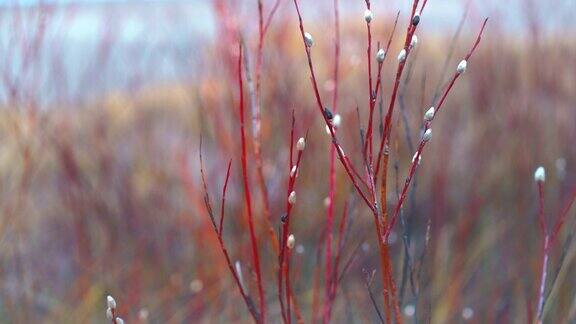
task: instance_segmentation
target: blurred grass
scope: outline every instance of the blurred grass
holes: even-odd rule
[[[233,257],[242,261],[250,292],[256,292],[248,262],[249,250],[241,193],[238,126],[233,66],[225,58],[233,55],[230,44],[217,43],[207,53],[206,62],[196,71],[198,81],[145,88],[136,93],[111,93],[82,107],[57,107],[46,111],[4,108],[0,117],[0,211],[0,315],[9,322],[103,322],[105,294],[114,294],[119,304],[119,314],[130,322],[249,322],[248,314],[225,266],[205,212],[199,179],[198,148],[200,134],[204,138],[210,194],[218,205],[227,160],[234,158],[226,212],[225,241]],[[542,163],[550,173],[546,186],[546,213],[554,218],[575,182],[576,139],[576,47],[570,37],[516,38],[495,29],[488,31],[465,76],[459,81],[434,126],[434,138],[424,153],[413,204],[408,202],[404,211],[411,225],[414,257],[423,251],[427,220],[431,219],[431,241],[420,268],[418,301],[407,289],[404,305],[418,303],[420,320],[435,323],[460,323],[465,306],[474,310],[473,323],[526,322],[537,291],[540,239],[536,218],[536,191],[531,172]],[[276,226],[283,207],[290,111],[295,107],[298,134],[310,133],[298,185],[298,198],[292,228],[304,252],[294,257],[295,292],[308,320],[310,313],[316,253],[324,223],[329,143],[314,104],[303,54],[292,20],[281,20],[268,37],[263,72],[263,140],[264,168]],[[361,250],[344,279],[335,306],[334,322],[367,322],[376,320],[364,283],[362,269],[378,269],[371,218],[351,189],[343,170],[338,166],[336,215],[340,215],[345,199],[356,201],[350,238],[344,255],[347,260],[356,245],[367,242],[371,248]],[[360,165],[356,105],[360,106],[362,121],[366,120],[364,32],[357,24],[344,24],[340,90],[343,144],[355,164]],[[452,35],[428,35],[424,24],[409,81],[402,90],[411,138],[416,141],[422,113],[429,108]],[[575,255],[572,243],[544,316],[551,324],[574,321]],[[324,29],[315,26],[314,60],[325,96],[331,96],[329,78],[332,62],[331,36],[322,37]],[[267,295],[274,321],[280,321],[275,288],[276,261],[261,225],[262,256]],[[396,108],[393,153],[401,184],[413,153],[408,150],[398,106]],[[384,69],[385,106],[390,89],[400,29]],[[448,66],[453,69],[472,40],[464,33]],[[393,258],[399,279],[403,248],[399,237],[393,245]],[[559,242],[575,230],[573,210]],[[563,246],[559,243],[552,254],[550,268],[554,272]],[[261,200],[257,194],[254,200],[257,217],[262,217]],[[384,39],[391,26],[377,30],[376,39]],[[555,166],[561,157],[567,163],[564,170]],[[138,314],[143,308],[151,313],[147,320]],[[379,298],[381,286],[377,281],[372,288]],[[388,204],[396,204],[396,195],[391,191]],[[201,289],[190,285],[200,279]]]

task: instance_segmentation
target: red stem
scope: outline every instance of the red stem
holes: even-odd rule
[[[332,272],[328,277],[331,284],[330,289],[329,301],[328,308],[328,317],[326,323],[330,323],[331,313],[332,307],[335,299],[338,283],[338,271],[342,253],[344,245],[344,230],[346,223],[348,211],[348,203],[346,202],[344,206],[343,213],[340,223],[338,234],[337,250],[334,264],[334,268]]]
[[[253,265],[256,273],[256,279],[258,290],[260,306],[260,322],[265,323],[266,321],[266,308],[261,273],[257,239],[255,234],[253,217],[251,205],[251,196],[248,178],[247,163],[246,140],[244,120],[244,100],[243,89],[242,66],[242,46],[239,42],[238,73],[238,79],[240,98],[239,106],[240,118],[240,123],[242,159],[242,173],[245,198],[245,202],[247,210],[247,215],[249,227],[250,237],[252,248]]]
[[[225,198],[227,185],[230,174],[230,162],[229,165],[224,186],[223,193],[221,211],[221,217],[220,230],[217,230],[216,226],[213,222],[214,227],[213,228],[219,242],[219,246],[225,258],[227,266],[234,279],[242,297],[250,313],[256,322],[260,324],[260,318],[256,309],[251,299],[246,293],[240,280],[233,266],[228,252],[223,241],[222,234],[222,224],[225,207]],[[204,175],[202,152],[201,146],[199,154],[202,178],[205,192],[205,205],[211,219],[214,219],[213,211],[209,197],[207,185],[203,173]]]
[[[557,238],[559,234],[559,232],[564,224],[568,213],[571,207],[576,199],[576,188],[575,188],[572,193],[570,198],[568,202],[561,212],[550,235],[551,239],[551,244],[553,244]]]
[[[371,211],[375,212],[375,208],[372,202],[371,202],[360,188],[352,172],[353,165],[347,163],[342,149],[338,142],[334,129],[330,121],[324,112],[324,108],[320,96],[312,61],[310,48],[306,44],[305,39],[303,22],[297,0],[293,0],[297,11],[299,22],[299,26],[303,43],[305,47],[314,92],[318,108],[330,132],[332,139],[332,143],[335,147],[340,161],[344,167],[352,183],[356,190],[371,210]]]
[[[279,296],[283,318],[285,322],[290,323],[291,321],[289,290],[289,270],[287,266],[289,261],[289,250],[287,253],[287,239],[289,235],[289,229],[291,212],[294,206],[288,201],[289,194],[294,190],[296,178],[302,157],[302,151],[298,151],[296,163],[296,173],[290,174],[286,199],[286,213],[285,218],[282,224],[282,228],[281,235],[282,235],[279,260],[280,259],[278,282]],[[286,295],[287,310],[284,307],[282,292],[283,292],[282,286],[283,278],[284,278],[286,289],[285,293]]]
[[[369,120],[368,127],[366,135],[366,143],[364,147],[364,158],[366,161],[367,151],[368,149],[369,153],[369,158],[366,162],[372,164],[372,125],[373,113],[375,101],[375,97],[373,93],[372,70],[371,66],[372,58],[372,52],[371,47],[372,43],[371,30],[370,22],[366,22],[367,30],[367,67],[369,91]],[[370,10],[370,1],[366,0],[366,5],[368,10]],[[379,64],[379,69],[378,74],[380,79],[380,72],[382,64]]]
[[[286,199],[286,213],[282,221],[280,254],[279,257],[278,284],[278,291],[282,317],[285,323],[291,323],[291,303],[290,294],[291,292],[289,278],[289,266],[288,268],[290,254],[287,250],[287,240],[289,233],[290,218],[293,205],[289,201],[289,195],[294,190],[296,178],[298,174],[303,151],[298,150],[296,164],[293,163],[294,133],[295,123],[294,110],[292,113],[292,121],[290,135],[289,173],[289,178]],[[282,285],[284,277],[284,285],[286,286],[285,295],[287,307],[284,306],[283,288]],[[296,171],[293,173],[291,172],[294,165]]]
[[[411,165],[408,176],[405,183],[399,200],[395,208],[394,213],[389,225],[387,226],[386,237],[389,235],[398,218],[401,207],[406,198],[408,189],[411,182],[419,160],[423,150],[427,142],[421,139],[419,146]],[[431,120],[425,124],[424,131],[430,128],[431,122],[436,118],[442,107],[448,94],[451,90],[456,81],[460,77],[461,73],[455,72],[448,86],[445,90],[436,108],[436,112]],[[466,56],[467,60],[471,57],[477,47],[480,40],[488,19],[486,18],[479,33],[475,44]]]
[[[329,184],[329,202],[327,210],[326,234],[325,250],[325,293],[323,319],[323,323],[329,323],[331,316],[331,302],[330,291],[331,283],[329,278],[331,278],[332,258],[332,246],[333,234],[334,212],[335,188],[335,160],[336,154],[334,145],[330,145]],[[333,100],[333,110],[336,115],[338,107],[339,69],[340,43],[338,0],[333,1],[335,21],[334,19],[335,34],[334,54],[335,56],[333,78],[334,78],[335,86]]]
[[[412,17],[414,17],[418,3],[418,0],[414,0],[411,14],[408,25],[404,44],[404,48],[406,51],[406,58],[398,64],[395,80],[393,89],[388,109],[386,114],[384,127],[383,138],[382,136],[375,169],[375,179],[377,179],[378,174],[385,144],[389,140],[389,136],[391,132],[391,120],[400,83],[400,82],[405,65],[411,51],[410,45],[411,39],[418,27],[412,24]],[[388,170],[383,170],[384,174],[386,174]],[[425,5],[425,2],[420,12],[421,13]],[[383,177],[384,180],[387,177]]]
[[[263,33],[265,35],[271,23],[273,17],[279,7],[281,0],[277,0],[272,9],[266,20],[266,22],[264,26]]]
[[[367,132],[365,141],[364,146],[364,156],[366,156],[366,148],[369,144],[372,151],[373,131],[373,115],[375,107],[377,97],[380,89],[381,79],[381,73],[383,65],[383,62],[378,62],[378,71],[376,85],[374,89],[374,96],[370,95],[370,102],[369,119]],[[384,60],[388,57],[388,53],[397,25],[399,17],[400,12],[398,10],[392,30],[388,39],[385,51],[385,55]],[[377,179],[377,172],[374,177],[375,183]],[[372,155],[369,160],[372,161]]]
[[[230,160],[228,164],[225,182],[223,188],[222,197],[221,208],[221,212],[219,225],[218,234],[221,236],[223,232],[223,224],[224,220],[225,210],[224,205],[225,207],[225,202],[226,192],[230,175],[231,166],[232,160]]]

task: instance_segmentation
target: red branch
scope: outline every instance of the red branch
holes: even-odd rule
[[[261,273],[257,239],[255,234],[253,217],[251,205],[251,198],[250,187],[248,179],[247,162],[246,137],[245,131],[244,112],[243,77],[242,79],[242,55],[243,49],[241,43],[239,43],[238,70],[238,81],[240,98],[239,103],[240,125],[242,153],[242,174],[245,197],[245,202],[247,210],[247,215],[249,227],[250,237],[252,248],[252,260],[256,275],[256,279],[258,290],[260,306],[260,322],[264,323],[266,318],[266,307]]]
[[[303,43],[305,47],[314,92],[318,108],[323,118],[332,138],[332,144],[334,145],[340,161],[347,173],[354,187],[370,209],[374,212],[376,211],[373,203],[371,202],[360,188],[352,171],[354,168],[352,164],[347,163],[343,150],[338,141],[332,124],[324,112],[324,107],[322,103],[315,74],[311,56],[311,50],[306,44],[303,22],[297,0],[293,0],[297,11],[299,22],[299,26]]]
[[[282,216],[281,241],[279,260],[278,287],[279,298],[282,316],[285,323],[291,323],[291,300],[290,296],[291,288],[290,289],[289,262],[290,252],[287,248],[287,241],[289,234],[289,230],[292,208],[293,210],[293,204],[289,201],[289,197],[292,191],[294,191],[296,179],[298,174],[303,152],[302,150],[298,150],[296,162],[297,163],[293,164],[294,129],[295,123],[294,112],[292,113],[292,124],[290,136],[290,149],[289,178],[286,199],[286,214]],[[287,307],[284,306],[282,282],[284,277],[284,285],[286,286],[285,295]],[[293,167],[295,171],[292,172]]]
[[[414,157],[407,177],[398,202],[395,208],[394,213],[389,225],[387,226],[386,237],[388,237],[398,218],[401,207],[407,195],[407,192],[421,157],[422,152],[427,142],[422,137],[417,151]],[[437,116],[440,111],[447,96],[458,78],[460,77],[461,73],[455,72],[448,86],[444,92],[436,108],[436,111],[432,119],[425,124],[424,131],[430,129],[431,123]],[[486,18],[479,33],[475,44],[465,57],[469,59],[477,47],[487,22],[488,18]]]
[[[330,144],[329,187],[329,193],[328,197],[329,201],[327,208],[326,234],[325,249],[325,292],[323,316],[323,322],[326,323],[330,321],[332,300],[330,292],[331,283],[330,283],[332,263],[332,250],[333,232],[334,214],[335,188],[336,185],[335,166],[336,148]],[[334,0],[333,4],[334,8],[334,21],[335,33],[334,56],[335,56],[334,63],[333,79],[335,84],[333,100],[333,113],[337,114],[338,104],[339,76],[340,38],[338,0]]]
[[[224,218],[225,202],[225,198],[228,180],[229,180],[231,163],[229,163],[225,183],[223,189],[220,225],[219,231],[213,221],[213,228],[218,240],[220,249],[224,255],[227,266],[235,281],[241,295],[251,315],[257,323],[260,321],[260,317],[252,300],[247,294],[239,277],[233,266],[228,252],[223,241],[222,232],[222,223]],[[204,173],[202,151],[202,144],[200,144],[199,154],[200,164],[200,169],[202,177],[203,186],[205,191],[205,206],[210,218],[214,219],[212,206],[209,198],[207,185],[205,180]]]

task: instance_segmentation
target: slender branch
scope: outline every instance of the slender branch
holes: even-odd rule
[[[292,117],[292,125],[290,135],[289,179],[288,184],[286,198],[286,211],[281,220],[281,236],[278,277],[278,290],[282,316],[285,323],[291,323],[291,308],[289,266],[290,251],[288,249],[287,245],[289,233],[291,214],[295,201],[295,197],[291,198],[293,194],[296,195],[294,189],[303,153],[303,149],[297,149],[297,157],[294,165],[293,161],[294,133],[295,118],[293,110]],[[287,307],[284,307],[283,286],[282,288],[283,279],[284,277],[284,285],[286,286],[285,295]]]
[[[226,175],[225,183],[224,183],[222,195],[221,210],[220,220],[219,225],[218,234],[222,236],[223,230],[223,226],[225,211],[225,202],[226,192],[230,175],[231,166],[232,160],[230,160],[228,164]]]
[[[335,190],[336,182],[335,167],[336,147],[330,144],[329,163],[329,193],[328,197],[329,201],[327,209],[325,252],[325,292],[323,318],[324,323],[330,322],[332,305],[331,296],[331,285],[332,251],[334,212]],[[333,100],[332,104],[335,115],[338,109],[339,72],[340,42],[339,12],[338,7],[338,0],[333,0],[334,14],[334,26],[335,30],[334,51],[334,64],[333,77],[335,86]]]
[[[538,181],[537,186],[538,184],[539,212],[539,225],[541,232],[543,236],[542,249],[542,258],[540,276],[540,282],[538,298],[537,315],[536,314],[537,322],[540,324],[542,323],[543,309],[545,298],[546,282],[548,266],[549,250],[550,237],[548,231],[545,219],[544,210],[544,196],[543,181]]]
[[[420,160],[423,149],[428,142],[424,137],[422,137],[419,144],[417,151],[414,156],[413,160],[400,197],[396,205],[393,216],[391,219],[390,223],[387,227],[386,236],[389,235],[398,217],[399,212],[406,197],[406,194],[410,185],[415,172]],[[425,123],[424,131],[429,129],[432,122],[437,116],[443,106],[443,104],[453,86],[462,73],[457,71],[456,71],[451,80],[448,86],[444,92],[437,106],[434,114],[430,120]],[[484,22],[472,49],[470,50],[466,56],[466,60],[467,62],[474,52],[478,45],[487,22],[488,18],[485,18]]]
[[[312,62],[310,47],[306,44],[306,40],[302,18],[297,0],[293,0],[297,11],[299,22],[299,26],[303,43],[305,47],[311,78],[311,79],[318,108],[323,118],[332,138],[332,144],[334,145],[340,161],[344,167],[356,190],[368,206],[374,213],[375,207],[360,188],[352,172],[353,166],[352,164],[348,164],[343,150],[338,141],[332,124],[328,117],[324,112],[324,107],[322,103],[317,82],[316,79],[314,69]]]
[[[245,202],[247,210],[247,214],[252,250],[252,261],[256,274],[256,279],[258,290],[260,306],[260,322],[265,323],[266,321],[266,308],[262,280],[257,240],[254,227],[254,223],[251,204],[251,195],[248,177],[246,140],[244,114],[244,100],[243,89],[242,66],[243,47],[241,43],[239,43],[238,70],[238,78],[239,94],[240,98],[239,103],[240,125],[242,159],[241,157],[242,167],[242,174],[244,190]]]
[[[374,294],[372,293],[371,286],[372,281],[374,277],[375,271],[374,269],[371,273],[368,273],[368,271],[364,269],[365,277],[365,287],[367,288],[371,302],[377,314],[381,324],[387,323],[382,316],[381,312],[376,302]]]
[[[370,147],[370,151],[372,150],[373,130],[373,116],[376,103],[376,99],[381,88],[381,74],[383,63],[387,56],[397,25],[400,13],[398,10],[393,27],[388,39],[385,51],[384,61],[383,59],[382,62],[378,62],[378,69],[376,85],[374,90],[370,90],[369,118],[368,125],[364,147],[364,157],[366,157],[366,151],[368,146]],[[372,152],[370,152],[370,156],[369,161],[372,161]],[[375,183],[377,179],[377,172],[374,176]],[[371,56],[368,53],[369,61]],[[371,85],[371,79],[370,82]]]
[[[225,196],[230,173],[229,174],[231,164],[229,162],[225,183],[223,189],[222,204],[221,209],[220,230],[218,230],[215,224],[213,228],[218,240],[220,249],[224,255],[227,266],[234,279],[240,293],[251,315],[257,323],[260,323],[260,316],[252,299],[248,296],[240,279],[233,265],[228,252],[223,241],[222,232],[222,222],[224,218],[225,202]],[[205,205],[210,218],[214,219],[212,206],[209,198],[207,184],[203,175],[202,178],[205,194]],[[200,144],[199,155],[201,170],[200,169],[202,176],[204,173],[202,151],[202,147]]]
[[[266,34],[274,16],[279,7],[281,0],[276,0],[276,1],[271,11],[268,16],[264,25],[263,32],[264,36]]]
[[[556,240],[559,234],[559,233],[565,222],[569,211],[576,199],[576,189],[575,187],[568,202],[562,210],[557,220],[551,233],[551,244],[553,244]]]
[[[204,195],[204,202],[212,224],[214,229],[217,230],[216,223],[212,207],[211,208],[209,193],[205,177],[203,161],[202,150],[203,139],[201,135],[200,140],[199,150],[200,168],[201,178],[205,194]]]

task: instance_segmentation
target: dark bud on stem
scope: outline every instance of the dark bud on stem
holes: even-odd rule
[[[287,219],[287,215],[288,217],[287,213],[283,213],[281,216],[281,218],[280,218],[282,223],[285,223]]]
[[[325,116],[328,120],[332,120],[334,116],[333,117],[333,113],[327,108],[324,108],[324,112]]]
[[[417,26],[419,24],[420,20],[420,16],[417,14],[413,17],[412,21],[412,25],[415,26]]]

